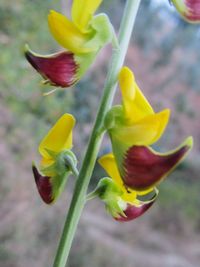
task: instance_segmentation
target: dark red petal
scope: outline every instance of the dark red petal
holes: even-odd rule
[[[66,51],[61,52],[48,56],[41,56],[34,53],[30,50],[29,51],[28,47],[25,53],[26,58],[33,67],[41,74],[44,79],[52,85],[62,87],[69,87],[73,85],[77,80],[77,79],[76,75],[78,66],[75,61],[73,53]]]
[[[185,15],[187,19],[193,22],[198,21],[200,21],[200,0],[185,0],[185,3],[187,7],[187,13]]]
[[[124,167],[124,171],[123,180],[126,186],[136,190],[144,190],[156,185],[160,180],[172,170],[179,161],[183,158],[190,148],[188,145],[184,145],[172,153],[166,154],[161,155],[154,152],[149,148],[145,146],[132,146],[127,152],[125,156],[123,167]]]
[[[38,191],[42,199],[46,204],[50,204],[53,200],[52,195],[52,186],[50,181],[50,177],[46,176],[42,176],[34,165],[32,167],[33,173],[35,180]]]
[[[126,210],[125,209],[124,213],[126,216],[127,217],[121,216],[117,218],[114,218],[118,221],[125,222],[133,220],[142,215],[153,205],[154,201],[151,202],[143,204],[139,207],[128,204],[128,206]]]

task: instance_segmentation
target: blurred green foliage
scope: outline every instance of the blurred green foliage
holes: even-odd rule
[[[44,121],[51,122],[55,120],[64,110],[68,111],[73,102],[73,94],[69,91],[66,96],[65,92],[61,91],[53,96],[46,97],[42,97],[43,93],[52,89],[50,86],[45,88],[40,84],[41,77],[29,66],[23,55],[23,48],[25,43],[29,43],[31,47],[40,53],[48,54],[58,49],[55,43],[49,33],[48,30],[46,17],[50,8],[56,7],[55,2],[53,7],[52,1],[5,1],[1,1],[0,16],[1,20],[0,31],[0,48],[3,53],[1,53],[0,63],[1,71],[0,77],[1,85],[1,96],[16,114],[17,115],[26,114],[22,116],[22,122],[28,116],[33,115],[39,119]]]

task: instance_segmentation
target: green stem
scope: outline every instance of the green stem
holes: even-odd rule
[[[118,74],[123,64],[128,47],[132,31],[139,6],[141,0],[127,0],[127,1],[122,20],[119,33],[119,49],[113,49],[113,53],[109,70],[107,78],[105,83],[104,92],[96,119],[85,156],[79,176],[76,182],[74,193],[66,220],[60,242],[55,259],[53,267],[64,267],[66,264],[71,246],[76,230],[79,221],[86,199],[86,193],[95,164],[103,136],[101,129],[103,128],[104,119],[107,112],[111,107],[117,83]]]

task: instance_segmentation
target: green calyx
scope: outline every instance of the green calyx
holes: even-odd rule
[[[58,198],[63,191],[69,175],[73,173],[77,178],[78,174],[78,170],[76,168],[77,164],[77,160],[75,155],[74,154],[71,150],[64,150],[61,152],[57,154],[55,152],[47,150],[48,154],[51,156],[54,161],[55,162],[46,167],[41,167],[41,171],[44,175],[49,177],[52,185],[52,198],[54,203],[57,198]]]
[[[121,195],[122,197],[123,192],[119,187],[111,178],[105,177],[100,180],[95,190],[88,195],[87,198],[89,200],[95,197],[99,197],[105,204],[106,210],[115,218],[116,218],[120,215],[124,215],[123,209],[124,211],[126,207],[126,203],[122,200]]]
[[[59,153],[56,153],[52,151],[48,150],[47,151],[49,155],[53,160],[53,163],[49,166],[41,167],[41,172],[47,176],[51,176],[50,177],[58,175],[62,175],[66,173],[73,173],[73,171],[76,167],[77,165],[77,161],[76,157],[72,151],[70,150],[64,150]]]
[[[123,192],[118,186],[111,178],[105,177],[106,178],[102,178],[99,182],[96,189],[98,193],[99,198],[106,202],[112,200],[112,199],[122,195],[123,193]]]
[[[104,126],[107,130],[109,134],[112,145],[113,154],[114,154],[117,164],[119,171],[122,176],[124,175],[122,165],[126,151],[128,150],[128,145],[124,142],[118,139],[118,129],[122,128],[122,127],[126,126],[126,122],[124,116],[124,111],[122,106],[120,105],[116,105],[118,106],[113,106],[107,114],[105,118],[104,125]]]
[[[94,30],[94,34],[92,38],[85,44],[88,47],[96,47],[96,49],[97,51],[103,47],[107,44],[112,41],[114,33],[113,27],[107,15],[105,14],[100,14],[95,16],[94,16],[90,23],[91,28]]]
[[[123,109],[121,105],[116,105],[118,106],[113,106],[107,113],[104,121],[104,125],[107,130],[110,131],[114,130],[116,128],[121,127],[124,123],[124,113]]]
[[[69,172],[73,173],[75,177],[78,177],[79,173],[77,169],[77,164],[78,162],[76,157],[74,153],[70,150],[66,150],[63,154],[62,158],[63,162],[64,160],[65,166],[68,170]]]
[[[76,63],[79,67],[77,69],[76,77],[78,80],[83,76],[94,61],[97,55],[97,52],[90,52],[92,53],[82,54],[74,55],[75,61]]]
[[[85,44],[83,47],[91,48],[92,52],[75,54],[75,60],[77,64],[79,67],[76,74],[78,78],[81,78],[85,73],[96,58],[98,53],[100,50],[102,48],[107,44],[113,41],[113,45],[117,46],[116,42],[112,40],[116,40],[115,35],[115,33],[112,25],[107,15],[105,14],[99,14],[99,15],[92,17],[94,18],[90,21],[91,35],[89,39]]]

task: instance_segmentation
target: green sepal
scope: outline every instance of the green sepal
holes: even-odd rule
[[[92,31],[93,36],[86,42],[84,46],[88,48],[95,48],[92,52],[88,53],[84,53],[76,54],[74,56],[76,62],[79,67],[77,70],[77,74],[76,75],[79,80],[85,73],[94,61],[96,58],[98,53],[102,47],[103,47],[114,39],[116,39],[114,30],[112,25],[109,19],[106,14],[100,14],[92,18],[90,24],[90,28],[92,29],[91,33]]]
[[[56,201],[64,190],[66,183],[71,172],[70,173],[69,171],[64,173],[50,178],[50,180],[52,184],[52,194],[53,204]]]
[[[115,199],[114,199],[111,201],[109,201],[105,202],[105,206],[108,213],[114,218],[118,218],[120,216],[126,217],[125,212],[124,214],[124,210],[126,210],[127,206],[126,202],[124,201],[119,197]]]
[[[124,114],[123,107],[120,105],[115,105],[117,106],[113,106],[107,113],[105,117],[104,123],[104,127],[109,131],[114,131],[116,127],[117,128],[124,124]]]
[[[77,164],[77,160],[75,154],[70,150],[63,150],[62,152],[58,153],[56,153],[53,151],[46,149],[47,152],[52,159],[53,159],[54,163],[46,167],[47,166],[43,167],[40,168],[43,173],[44,174],[48,176],[53,176],[62,175],[66,172],[72,172],[72,174],[75,167],[76,169]]]
[[[112,179],[108,177],[103,177],[99,182],[96,188],[93,192],[88,195],[88,199],[92,199],[94,197],[98,196],[105,204],[106,209],[109,214],[110,214],[115,218],[119,216],[120,215],[125,216],[123,211],[124,209],[125,211],[127,203],[123,201],[121,197],[123,195],[123,191],[121,189]]]
[[[109,133],[112,146],[113,153],[121,176],[122,178],[124,175],[124,170],[123,165],[124,157],[126,153],[129,148],[129,147],[126,143],[122,142],[116,138],[114,133],[110,132],[112,133]]]
[[[105,14],[99,14],[95,16],[94,16],[92,20],[90,22],[90,26],[94,31],[94,36],[87,42],[85,44],[86,47],[92,47],[90,48],[96,47],[96,49],[97,51],[103,47],[107,44],[112,41],[114,32],[113,27],[107,15]]]
[[[104,122],[104,126],[107,130],[112,144],[113,153],[117,162],[117,165],[119,169],[121,175],[123,175],[123,171],[122,164],[124,157],[125,154],[128,148],[128,146],[125,142],[121,142],[121,141],[117,139],[117,136],[118,130],[126,124],[126,122],[124,119],[124,111],[122,106],[120,105],[115,105],[117,106],[113,106],[107,113]]]
[[[117,196],[121,196],[123,193],[123,192],[119,187],[111,178],[107,177],[105,177],[100,180],[97,186],[96,191],[98,191],[98,196],[104,201],[106,201],[111,200]]]
[[[77,164],[78,162],[76,157],[74,153],[70,150],[65,150],[63,153],[62,158],[63,156],[62,160],[64,160],[65,166],[67,169],[77,177],[79,174],[78,170],[77,169]]]
[[[75,172],[74,169],[76,169],[77,161],[76,157],[72,151],[70,150],[65,150],[57,154],[54,152],[49,150],[47,151],[54,161],[55,162],[46,167],[41,167],[40,169],[42,173],[46,176],[49,176],[50,181],[52,185],[52,198],[54,203],[56,200],[60,195],[64,189],[66,183],[68,179],[69,175]]]
[[[45,148],[46,151],[51,158],[55,160],[58,154],[58,153],[55,152],[49,149]]]
[[[76,76],[77,80],[81,79],[81,78],[89,68],[96,58],[97,54],[97,52],[92,52],[94,53],[91,53],[75,55],[74,56],[76,62],[79,67],[77,70]]]

